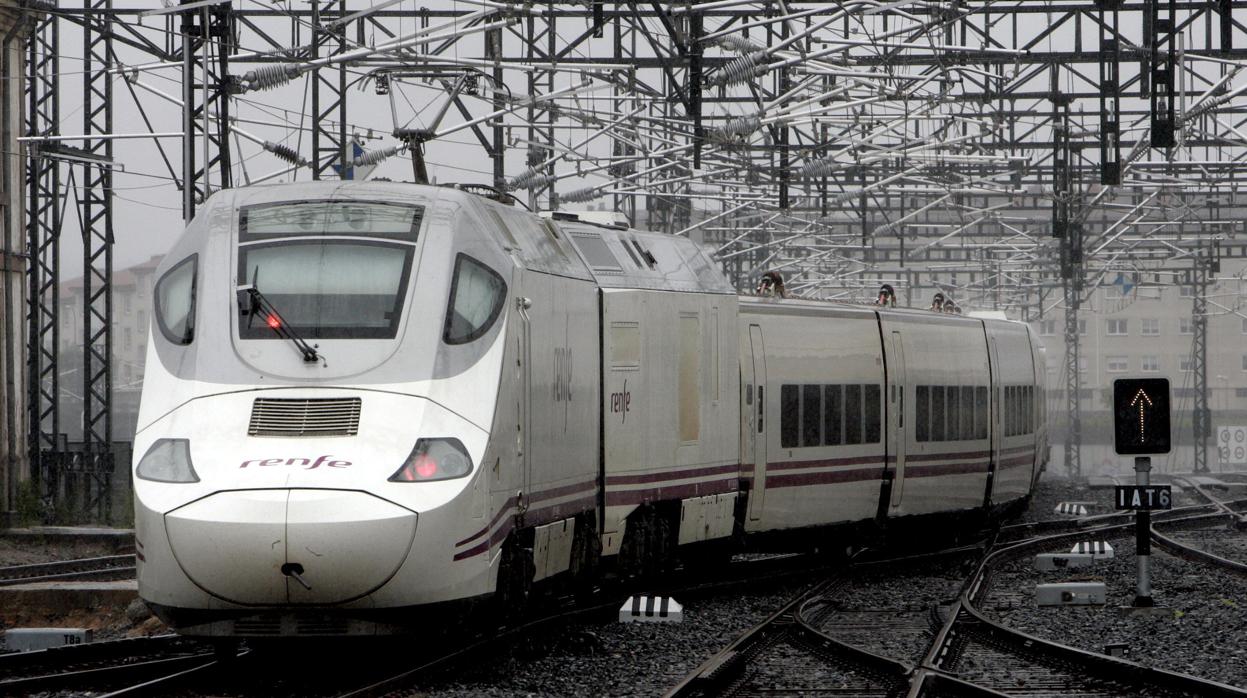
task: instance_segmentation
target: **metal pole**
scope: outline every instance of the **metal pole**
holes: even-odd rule
[[[1154,603],[1151,595],[1150,576],[1150,510],[1143,509],[1136,511],[1137,590],[1133,607],[1152,607]],[[1148,486],[1151,467],[1151,458],[1146,456],[1135,457],[1136,484],[1142,487]]]

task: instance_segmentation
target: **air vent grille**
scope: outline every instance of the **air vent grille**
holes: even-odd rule
[[[301,437],[338,436],[352,436],[357,434],[361,405],[361,398],[336,398],[290,399],[259,398],[254,401],[248,432],[252,436]]]

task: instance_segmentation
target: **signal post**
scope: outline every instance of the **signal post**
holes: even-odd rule
[[[1115,493],[1117,510],[1134,510],[1136,514],[1137,585],[1134,607],[1152,607],[1150,563],[1150,512],[1155,509],[1166,510],[1171,508],[1171,494],[1170,485],[1150,485],[1151,455],[1169,453],[1171,449],[1170,424],[1170,395],[1168,379],[1119,379],[1114,382],[1114,422],[1115,450],[1120,455],[1135,455],[1136,486],[1118,486]]]

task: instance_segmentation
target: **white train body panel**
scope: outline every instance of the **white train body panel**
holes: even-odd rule
[[[729,495],[737,491],[739,463],[737,447],[738,383],[735,335],[737,304],[736,296],[629,289],[603,290],[604,400],[602,405],[605,440],[605,517],[603,547],[607,553],[619,550],[626,517],[641,504],[690,500],[680,521],[692,518],[715,521],[727,505],[724,498],[702,499],[711,495]],[[686,539],[699,538],[686,526]]]
[[[812,420],[819,433],[814,439],[785,441],[782,426],[800,425],[801,415],[783,413],[785,386],[819,386],[819,405],[810,402],[812,409],[820,410],[824,386],[871,385],[878,389],[884,382],[883,358],[878,339],[878,320],[870,309],[797,302],[750,301],[742,304],[739,337],[744,388],[741,395],[742,476],[749,489],[747,531],[797,528],[868,519],[875,515],[884,460],[884,445],[878,436],[874,441],[823,445],[821,416]]]
[[[548,219],[452,189],[400,183],[316,183],[230,189],[210,199],[159,268],[156,307],[134,453],[139,593],[181,631],[202,634],[299,634],[301,613],[333,612],[350,622],[341,626],[307,625],[314,633],[377,632],[460,602],[488,599],[500,588],[500,570],[526,557],[530,582],[555,583],[608,563],[657,520],[671,547],[840,525],[999,506],[1026,497],[1046,451],[1046,420],[1033,408],[1043,404],[1041,347],[1020,324],[787,300],[739,299],[707,256],[685,238]],[[915,430],[915,402],[935,386],[983,391],[984,404],[954,440]],[[307,346],[282,335],[293,330]]]

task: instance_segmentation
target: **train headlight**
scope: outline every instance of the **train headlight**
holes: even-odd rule
[[[136,470],[136,476],[142,479],[159,482],[174,483],[192,483],[200,481],[193,467],[189,451],[189,441],[185,439],[158,439],[148,450],[141,460]]]
[[[461,442],[453,438],[439,438],[427,439],[423,438],[418,440],[413,450],[404,463],[388,480],[392,482],[424,482],[451,479],[465,476],[471,472],[472,462]]]

